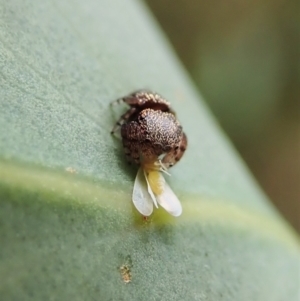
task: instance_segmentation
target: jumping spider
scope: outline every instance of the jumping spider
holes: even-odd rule
[[[112,130],[112,135],[119,128],[121,128],[121,136],[126,157],[128,161],[141,166],[136,179],[133,194],[133,201],[136,207],[142,214],[147,216],[151,214],[153,209],[153,202],[157,206],[157,202],[169,212],[176,216],[180,215],[182,210],[180,203],[175,195],[165,181],[159,171],[167,173],[167,170],[179,161],[185,152],[187,145],[187,138],[180,124],[176,118],[175,113],[170,107],[170,103],[157,93],[142,90],[135,92],[116,101],[118,103],[123,102],[131,106],[120,118]],[[143,187],[143,173],[145,177],[148,190],[148,197],[145,193]]]

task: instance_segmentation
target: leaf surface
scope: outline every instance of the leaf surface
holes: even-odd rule
[[[270,205],[221,131],[204,104],[146,8],[137,1],[105,0],[76,1],[2,1],[0,13],[0,200],[0,292],[4,300],[40,300],[45,299],[102,300],[297,300],[299,272],[299,239]],[[111,111],[108,103],[141,87],[157,91],[170,100],[189,139],[188,149],[182,161],[171,170],[172,176],[168,181],[182,203],[183,215],[174,219],[160,208],[149,220],[144,221],[131,204],[132,188],[137,169],[127,165],[120,141],[109,134],[110,130],[117,118],[126,108],[122,106]],[[124,265],[130,271],[131,283],[124,283]]]

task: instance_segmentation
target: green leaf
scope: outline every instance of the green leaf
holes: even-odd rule
[[[296,300],[299,293],[299,239],[271,206],[252,178],[208,111],[147,10],[140,2],[116,0],[110,1],[52,2],[7,0],[1,3],[0,18],[0,155],[0,294],[3,300],[256,300]],[[127,165],[120,141],[108,133],[124,107],[111,109],[108,103],[141,87],[157,91],[171,101],[189,139],[188,149],[182,161],[171,170],[173,176],[167,180],[182,202],[184,212],[180,218],[173,218],[159,208],[149,220],[143,220],[130,203],[136,168]]]

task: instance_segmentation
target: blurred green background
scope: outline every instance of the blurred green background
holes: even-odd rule
[[[294,0],[212,1],[190,0],[146,0],[181,60],[189,72],[225,131],[231,139],[262,187],[277,207],[296,229],[300,232],[300,38],[300,19],[299,0]]]

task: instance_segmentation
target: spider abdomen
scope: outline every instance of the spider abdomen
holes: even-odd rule
[[[176,162],[175,157],[181,141],[182,141],[184,135],[180,124],[173,113],[165,112],[148,108],[141,111],[134,120],[129,121],[123,124],[121,128],[121,134],[126,155],[128,156],[130,160],[138,164],[145,162],[146,163],[153,161],[156,161],[159,156],[164,155],[170,158],[173,157],[170,167]],[[170,152],[174,152],[174,156],[170,156]]]

